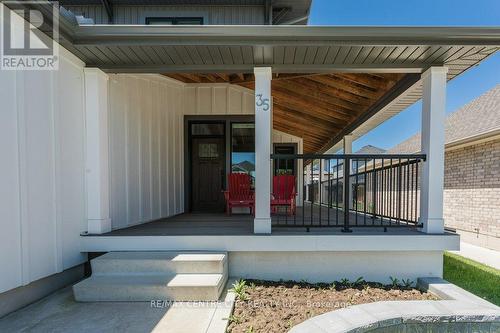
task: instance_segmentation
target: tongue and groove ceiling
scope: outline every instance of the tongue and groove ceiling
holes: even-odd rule
[[[416,81],[414,77],[403,79],[407,75],[398,73],[382,74],[340,73],[336,74],[274,74],[272,82],[273,112],[273,128],[303,138],[304,153],[322,153],[329,149],[334,138],[346,134],[346,129],[353,127],[362,118],[372,111],[380,100],[404,81]],[[254,90],[254,74],[243,74],[211,73],[203,74],[173,73],[164,75],[186,83],[227,83],[239,85]]]
[[[271,82],[274,107],[274,128],[303,137],[305,153],[321,153],[333,146],[337,147],[343,135],[352,134],[356,139],[420,99],[422,94],[421,74],[431,66],[447,66],[448,81],[477,64],[500,49],[500,27],[338,27],[316,26],[164,26],[124,25],[80,25],[72,13],[61,9],[59,20],[59,43],[90,67],[98,68],[108,73],[162,73],[185,82],[227,82],[253,89],[253,77],[250,73],[258,66],[272,67],[275,76]],[[24,7],[39,10],[44,16],[44,22],[51,22],[53,11],[40,4],[26,1]],[[50,37],[52,30],[49,23],[44,31]]]

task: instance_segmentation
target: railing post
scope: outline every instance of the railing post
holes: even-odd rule
[[[346,154],[352,154],[352,147],[353,139],[354,141],[353,135],[345,135],[343,139],[343,153]],[[353,199],[352,195],[353,195],[352,191],[349,191],[349,197],[344,200],[346,201],[348,205],[348,209],[349,209],[353,208],[352,203],[353,205]],[[351,181],[349,177],[347,180],[348,181],[344,183],[344,186],[348,186],[351,187]],[[351,168],[351,166],[349,163],[348,167]]]
[[[350,194],[350,158],[346,156],[344,159],[344,214],[344,225],[341,232],[345,232],[349,233],[353,231],[349,228],[349,219],[350,209],[349,211],[350,206],[349,202]]]
[[[375,168],[376,166],[376,161],[377,160],[373,159],[373,177],[372,184],[373,182],[372,189],[372,208],[373,206],[372,217],[374,219],[376,219],[376,211],[377,205],[376,206],[377,195],[376,197],[377,189],[377,184],[376,180],[377,172]]]

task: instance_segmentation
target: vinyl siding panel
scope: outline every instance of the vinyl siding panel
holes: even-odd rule
[[[145,17],[204,17],[204,24],[213,25],[253,25],[264,24],[264,10],[262,6],[114,6],[114,24],[145,24]],[[66,6],[65,8],[71,11],[76,15],[82,15],[88,18],[92,18],[96,24],[107,24],[109,23],[107,14],[103,6],[87,5],[89,6]]]
[[[185,95],[184,111],[186,115],[238,115],[245,114],[250,115],[254,113],[253,96],[253,91],[245,88],[233,85],[221,83],[204,83],[202,84],[187,84],[184,89]]]
[[[109,84],[110,122],[110,198],[112,229],[118,229],[182,213],[184,208],[184,115],[237,115],[254,113],[254,96],[252,91],[245,88],[222,83],[212,84],[187,84],[157,75],[141,75],[115,74],[110,76]],[[280,143],[291,142],[298,144],[298,152],[302,153],[302,139],[282,132],[274,131],[273,140]]]
[[[110,171],[111,193],[110,197],[112,228],[117,229],[181,213],[183,208],[183,193],[182,189],[183,169],[180,163],[183,155],[182,140],[183,86],[170,80],[148,76],[110,75]]]
[[[21,286],[80,264],[86,260],[79,247],[79,234],[87,230],[84,160],[85,156],[84,145],[85,132],[83,93],[83,63],[61,48],[59,56],[59,71],[7,71],[0,76],[0,95],[3,107],[0,116],[0,130],[2,161],[0,168],[0,213],[2,217],[0,224],[0,264],[4,268],[0,282],[0,293]]]

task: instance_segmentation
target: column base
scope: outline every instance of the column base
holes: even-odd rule
[[[429,218],[425,219],[423,218],[419,218],[419,222],[424,226],[418,230],[430,234],[443,234],[444,232],[444,219],[440,218]]]
[[[271,218],[255,218],[254,221],[254,234],[271,234]]]
[[[104,233],[112,231],[111,230],[111,219],[109,218],[107,219],[88,219],[88,234],[100,234]]]

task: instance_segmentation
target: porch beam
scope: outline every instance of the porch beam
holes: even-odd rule
[[[301,87],[306,87],[325,94],[328,94],[342,100],[359,105],[363,107],[368,106],[372,103],[373,99],[366,97],[353,94],[345,91],[334,86],[327,85],[310,79],[310,77],[301,77],[292,80]]]
[[[305,85],[298,84],[291,80],[283,80],[279,81],[273,82],[273,92],[277,90],[291,95],[295,95],[308,100],[313,100],[315,104],[334,110],[345,115],[351,116],[355,115],[360,109],[360,105],[357,105],[348,101],[343,100],[309,87]]]
[[[386,89],[394,83],[397,79],[392,80],[381,77],[378,77],[374,75],[366,74],[339,73],[334,76],[336,76],[356,84],[364,86],[370,89],[378,90],[381,89]]]
[[[296,93],[293,89],[285,89],[279,86],[273,87],[272,95],[281,101],[285,100],[287,104],[297,108],[302,108],[305,110],[313,111],[319,113],[321,113],[327,117],[338,119],[339,121],[350,122],[356,115],[354,109],[347,109],[343,107],[324,101],[321,99],[308,96],[304,93],[299,92],[301,87],[297,87]]]
[[[219,73],[218,73],[213,74],[217,76],[221,79],[226,82],[229,82],[230,81],[230,77],[229,74]]]
[[[432,234],[444,234],[443,203],[444,177],[444,153],[445,131],[444,127],[445,119],[446,99],[447,67],[432,67],[422,74],[423,91],[422,106],[422,124],[421,147],[422,153],[426,154],[426,161],[423,165],[420,204],[420,221],[423,225],[423,231]]]
[[[331,134],[332,130],[339,131],[343,128],[339,124],[334,121],[330,120],[326,120],[320,117],[317,117],[313,114],[305,112],[302,110],[292,109],[282,106],[274,101],[273,105],[274,107],[273,111],[273,115],[277,115],[278,112],[289,119],[291,121],[297,122],[297,124],[314,132],[316,129],[311,127],[311,125],[319,127],[326,130]]]
[[[206,78],[208,82],[213,83],[217,82],[218,81],[217,78],[218,76],[210,74],[202,74],[202,76]]]
[[[272,142],[272,111],[271,88],[272,72],[270,67],[257,67],[254,69],[255,81],[255,129],[256,133],[255,138],[255,208],[254,233],[259,234],[271,234],[270,197],[271,188],[271,161],[270,157]]]
[[[337,135],[330,139],[318,152],[323,153],[342,140],[345,135],[352,133],[352,131],[368,120],[378,112],[388,105],[396,98],[420,80],[420,76],[415,74],[408,74],[399,81],[387,92],[381,97],[367,110],[358,116],[354,121],[349,124]]]
[[[108,76],[97,68],[85,68],[84,71],[86,134],[86,178],[87,204],[88,234],[101,234],[111,231],[110,207],[109,194],[109,178],[108,115]]]
[[[345,94],[349,94],[359,98],[359,97],[364,98],[371,100],[377,99],[377,92],[367,88],[354,85],[350,82],[338,77],[331,75],[320,75],[316,76],[312,76],[307,78],[307,80],[322,84],[330,88],[337,89]]]
[[[273,73],[273,79],[272,77],[273,82],[276,81],[289,80],[299,78],[303,78],[316,75],[320,75],[322,74],[310,73]],[[236,84],[242,85],[247,83],[249,84],[254,83],[255,79],[253,75],[249,74],[244,80],[238,80],[236,79],[231,81],[231,83]]]
[[[272,70],[277,73],[303,73],[330,74],[333,72],[346,73],[422,73],[425,68],[420,64],[317,64],[319,65],[311,64],[272,64]],[[254,64],[235,64],[231,65],[227,64],[202,65],[176,64],[175,65],[163,64],[149,65],[123,64],[99,63],[97,64],[89,64],[89,66],[97,67],[106,72],[121,73],[229,73],[250,73],[253,69]]]

